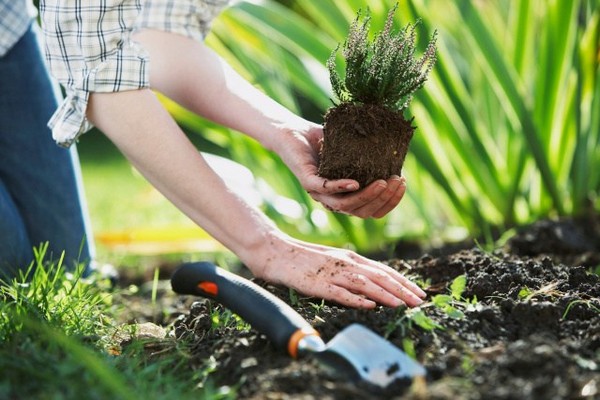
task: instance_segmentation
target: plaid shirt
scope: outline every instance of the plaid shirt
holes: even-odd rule
[[[35,11],[30,3],[25,0],[0,0],[0,57],[4,56],[17,42],[25,33],[28,29],[35,14]]]
[[[131,39],[132,32],[146,28],[156,29],[184,35],[202,41],[213,19],[227,5],[228,0],[109,0],[88,1],[68,0],[40,0],[40,8],[45,44],[46,59],[52,73],[66,89],[66,98],[48,123],[58,144],[67,147],[92,126],[85,117],[90,92],[114,92],[149,88],[148,57],[144,49]]]

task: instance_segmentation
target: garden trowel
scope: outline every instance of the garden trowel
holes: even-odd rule
[[[208,262],[185,263],[176,270],[171,279],[173,290],[180,294],[198,295],[215,300],[241,317],[255,329],[262,333],[280,349],[285,351],[294,358],[309,354],[341,376],[354,380],[363,380],[384,388],[397,379],[412,380],[415,376],[425,376],[425,369],[408,355],[374,332],[359,324],[350,325],[337,334],[328,343],[324,343],[315,329],[291,307],[271,293],[250,281]]]

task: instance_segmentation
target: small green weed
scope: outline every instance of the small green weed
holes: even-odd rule
[[[295,307],[299,305],[299,300],[298,293],[293,288],[289,288],[289,294],[290,304]]]
[[[518,299],[525,301],[529,301],[539,296],[548,296],[559,297],[563,294],[557,290],[559,282],[552,282],[546,285],[545,285],[540,288],[535,290],[527,287],[526,286],[521,289],[518,294]]]
[[[579,299],[581,300],[576,300],[569,303],[564,312],[561,318],[564,319],[567,317],[573,306],[577,305],[578,304],[582,304],[586,306],[590,309],[596,312],[600,313],[600,306],[595,303],[591,300],[587,300]]]
[[[250,329],[250,325],[246,322],[239,316],[228,309],[224,309],[215,307],[210,310],[211,322],[211,329],[215,330],[225,328],[231,328],[242,331]]]
[[[315,303],[311,302],[309,303],[310,305],[314,310],[316,315],[320,314],[325,306],[325,301],[323,300],[319,303]]]
[[[432,307],[442,311],[451,318],[460,319],[464,317],[463,310],[476,307],[478,303],[476,296],[470,300],[463,297],[467,282],[466,275],[460,275],[454,279],[450,285],[450,294],[439,294],[432,297],[430,301],[411,309],[398,309],[398,317],[389,323],[385,332],[386,337],[399,328],[402,336],[406,336],[406,334],[416,326],[427,332],[431,332],[435,330],[444,330],[445,328],[427,315],[426,310]]]

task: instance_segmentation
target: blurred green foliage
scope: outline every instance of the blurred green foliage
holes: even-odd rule
[[[244,136],[204,121],[171,103],[170,109],[183,126],[219,146],[222,154],[249,167],[268,190],[263,208],[283,229],[297,236],[336,244],[351,243],[360,251],[374,251],[402,237],[451,239],[456,236],[477,235],[496,229],[504,229],[548,216],[579,214],[600,207],[597,194],[600,184],[600,115],[599,28],[600,8],[597,0],[526,0],[517,2],[485,1],[406,0],[401,2],[394,22],[397,28],[422,18],[417,37],[422,41],[415,48],[424,49],[433,31],[438,30],[438,61],[423,89],[417,93],[407,112],[414,116],[417,129],[403,170],[408,180],[408,194],[396,210],[383,220],[362,220],[325,212],[314,203],[277,157]],[[207,42],[245,77],[293,111],[318,122],[331,103],[332,93],[325,64],[335,45],[343,41],[358,10],[369,7],[373,31],[382,30],[387,13],[397,2],[386,0],[359,1],[305,0],[279,2],[267,0],[236,3],[216,20]]]

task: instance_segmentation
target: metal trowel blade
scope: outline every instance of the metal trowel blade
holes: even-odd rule
[[[317,357],[338,371],[345,370],[347,375],[352,375],[371,383],[384,388],[397,379],[406,379],[410,380],[418,376],[424,376],[426,372],[423,366],[385,339],[362,325],[352,324],[340,332],[326,344],[326,349]]]

